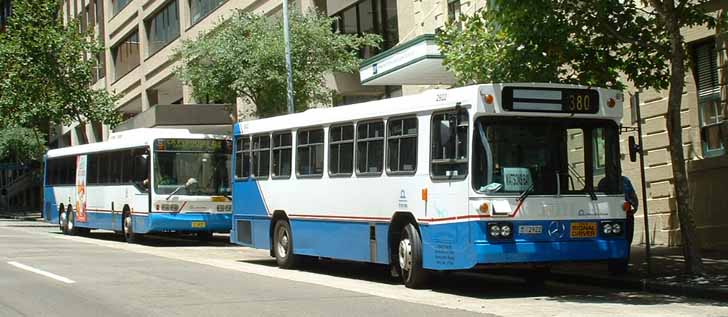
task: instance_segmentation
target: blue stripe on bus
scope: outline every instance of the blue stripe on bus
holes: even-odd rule
[[[135,232],[142,233],[170,231],[189,232],[211,231],[218,232],[229,232],[231,228],[231,214],[204,214],[182,213],[151,213],[147,216],[133,216],[134,228]],[[192,228],[192,222],[205,222],[205,228]]]
[[[439,270],[469,269],[479,264],[493,264],[580,261],[597,261],[623,258],[627,256],[627,242],[622,238],[613,238],[601,237],[589,239],[569,239],[567,231],[564,238],[552,240],[532,238],[517,234],[513,242],[491,242],[486,239],[484,229],[488,221],[479,220],[472,221],[438,224],[419,224],[423,242],[423,264],[425,268]],[[372,260],[371,256],[369,223],[343,220],[294,219],[289,219],[292,229],[294,253],[304,255],[326,257],[347,260],[389,264],[388,235],[389,223],[375,223],[376,243],[376,258]],[[235,215],[234,221],[251,221],[252,239],[250,244],[242,243],[238,238],[235,225],[231,233],[231,242],[261,249],[270,249],[270,218],[259,216],[245,216]],[[513,221],[515,229],[521,224],[532,225],[551,221]],[[568,229],[569,221],[563,221]]]

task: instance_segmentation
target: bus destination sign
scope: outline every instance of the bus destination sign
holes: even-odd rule
[[[231,141],[227,140],[201,139],[160,139],[155,141],[155,149],[158,151],[169,151],[192,152],[221,152],[230,150],[232,148]]]
[[[588,89],[571,89],[549,88],[521,87],[504,87],[502,94],[502,105],[504,110],[509,111],[536,112],[575,113],[582,113],[593,114],[598,112],[599,108],[599,95],[596,90]]]

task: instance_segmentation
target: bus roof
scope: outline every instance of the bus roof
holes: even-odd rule
[[[107,141],[100,142],[49,150],[46,155],[47,158],[61,157],[64,156],[129,148],[139,147],[152,144],[155,139],[164,138],[197,139],[226,139],[229,137],[222,135],[191,133],[188,129],[156,128],[139,128],[118,132],[112,133]]]
[[[297,113],[236,123],[234,127],[234,135],[262,133],[273,131],[317,126],[330,124],[359,121],[382,117],[388,117],[449,109],[459,104],[467,108],[474,108],[479,112],[489,112],[498,113],[503,111],[497,106],[495,110],[487,111],[483,108],[481,95],[488,94],[493,94],[497,104],[500,99],[502,88],[507,86],[541,88],[594,89],[605,97],[617,96],[622,93],[616,90],[578,85],[542,83],[504,83],[500,84],[488,84],[476,85],[447,89],[435,89],[412,95],[378,100],[355,104],[328,108],[316,108]],[[601,111],[597,114],[580,114],[526,113],[522,115],[540,115],[570,117],[597,117],[621,120],[621,106],[613,109]]]

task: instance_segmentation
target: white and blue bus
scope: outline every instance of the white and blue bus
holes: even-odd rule
[[[200,240],[209,239],[214,232],[229,232],[231,225],[231,201],[230,176],[232,144],[229,137],[204,134],[194,134],[185,129],[137,129],[112,134],[108,141],[50,150],[45,157],[44,200],[44,218],[53,223],[57,223],[65,234],[86,234],[92,229],[105,229],[123,233],[127,242],[134,242],[144,234],[154,232],[180,232],[195,233]]]
[[[445,90],[431,90],[421,94],[326,109],[315,109],[295,114],[238,123],[234,128],[233,226],[230,241],[241,245],[270,250],[281,268],[293,267],[300,255],[389,264],[408,287],[424,287],[430,271],[528,265],[543,269],[558,261],[602,261],[623,264],[629,252],[624,233],[626,215],[620,177],[619,129],[621,120],[623,95],[619,91],[573,85],[549,84],[485,84]]]

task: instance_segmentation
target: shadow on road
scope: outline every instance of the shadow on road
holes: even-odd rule
[[[479,299],[534,298],[538,300],[576,303],[644,305],[660,305],[674,303],[690,304],[699,301],[703,306],[707,303],[716,306],[728,306],[728,303],[718,302],[708,302],[689,298],[640,292],[626,291],[593,287],[586,283],[582,285],[566,284],[551,280],[540,286],[528,285],[523,278],[525,271],[493,271],[435,272],[431,284],[431,290],[438,293],[469,297]],[[390,277],[388,267],[384,265],[323,259],[306,258],[296,270],[306,272],[378,283],[389,284],[401,284],[398,278]],[[241,262],[271,267],[277,267],[275,259],[268,260],[239,260]]]
[[[143,236],[138,243],[145,246],[165,248],[170,247],[228,247],[233,245],[229,241],[229,236],[226,234],[216,234],[210,239],[206,241],[199,241],[196,236],[192,234],[172,233],[161,233],[159,234],[148,234]],[[93,231],[83,236],[85,238],[102,240],[123,242],[125,240],[121,234],[108,231]],[[60,231],[51,233],[62,235]]]

